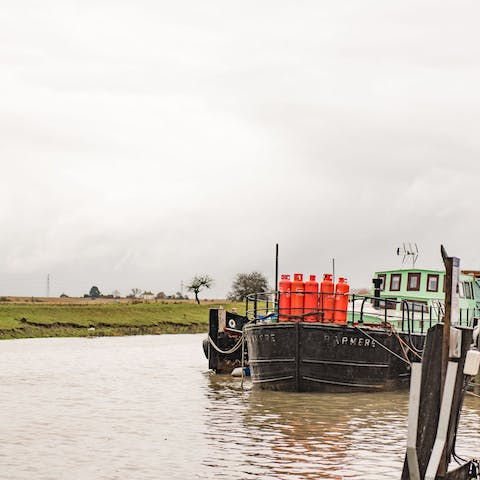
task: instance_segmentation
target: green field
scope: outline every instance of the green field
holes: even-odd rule
[[[210,302],[199,305],[189,302],[127,303],[72,304],[38,303],[0,303],[0,339],[71,336],[108,336],[175,333],[194,333],[207,332],[208,326],[209,309],[221,306],[226,309],[237,308],[239,313],[244,314],[244,303]]]

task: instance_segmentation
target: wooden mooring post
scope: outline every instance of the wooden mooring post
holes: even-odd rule
[[[460,260],[455,257],[448,257],[442,245],[442,253],[447,273],[445,279],[445,321],[430,328],[428,332],[421,365],[413,365],[410,398],[409,425],[409,437],[407,443],[407,452],[401,478],[403,480],[467,480],[478,477],[470,474],[477,466],[474,462],[467,462],[452,471],[447,470],[454,450],[460,412],[469,379],[464,373],[465,361],[472,342],[472,328],[456,326],[458,315],[458,302],[457,289]]]

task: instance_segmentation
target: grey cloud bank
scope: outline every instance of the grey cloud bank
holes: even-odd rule
[[[175,292],[196,273],[208,273],[216,279],[209,297],[224,297],[236,272],[260,270],[273,279],[274,243],[280,243],[280,270],[322,274],[335,256],[338,273],[344,273],[355,287],[369,286],[372,271],[401,265],[394,251],[403,240],[417,241],[422,252],[417,266],[440,267],[440,242],[467,267],[480,269],[476,192],[479,180],[480,44],[476,22],[480,9],[476,2],[273,2],[110,2],[80,2],[53,0],[41,3],[22,1],[0,6],[0,87],[3,95],[0,112],[0,218],[4,227],[0,242],[0,294],[44,295],[47,272],[52,276],[51,294],[83,295],[95,283],[105,294],[117,289],[124,294],[134,287]]]

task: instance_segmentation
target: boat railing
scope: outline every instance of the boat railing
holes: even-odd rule
[[[255,320],[264,321],[269,320],[275,322],[278,318],[278,312],[276,298],[278,298],[275,291],[269,291],[265,292],[260,292],[247,295],[245,300],[246,302],[246,315],[249,320]]]
[[[339,295],[348,296],[348,309],[345,323],[361,326],[374,323],[385,326],[392,326],[400,331],[412,334],[425,334],[427,330],[435,324],[443,321],[444,313],[444,306],[442,302],[438,301],[430,305],[421,300],[386,298],[354,294],[333,294],[334,300],[327,303],[325,294],[314,292],[303,292],[305,296],[314,295],[318,298],[318,307],[305,309],[289,309],[288,313],[279,308],[279,292],[271,291],[252,294],[246,297],[246,314],[250,321],[277,321],[331,323],[335,323],[335,314],[339,312],[335,307],[335,297]],[[480,318],[480,308],[476,307],[460,308],[457,324],[461,326],[475,326]]]
[[[362,325],[368,318],[376,316],[382,319],[383,324],[391,324],[403,332],[424,334],[432,326],[443,321],[445,311],[444,306],[441,302],[437,302],[431,305],[428,305],[421,301],[417,301],[409,299],[397,299],[383,298],[351,294],[352,316],[353,322],[358,317],[358,324]],[[474,326],[480,317],[480,309],[476,307],[460,308],[458,319],[456,323],[461,326]],[[367,304],[373,306],[373,311],[365,308]],[[356,311],[356,302],[361,302],[360,308]],[[401,306],[397,310],[397,305]]]

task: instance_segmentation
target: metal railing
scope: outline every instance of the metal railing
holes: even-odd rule
[[[412,300],[387,298],[350,294],[348,296],[347,324],[361,326],[375,324],[379,324],[385,327],[393,326],[399,331],[411,334],[425,334],[428,328],[443,321],[444,307],[440,301],[428,306],[425,302]],[[331,318],[339,311],[334,308],[325,308],[311,309],[305,313],[303,309],[295,311],[282,312],[276,300],[279,296],[279,292],[264,292],[248,295],[246,299],[246,315],[250,320],[275,322],[279,321],[329,323],[335,323],[331,321],[325,321],[326,317]],[[458,325],[474,327],[480,318],[480,309],[479,306],[459,309]],[[327,294],[314,292],[297,292],[304,295],[317,295],[320,305],[327,303],[321,300],[323,296],[328,295],[334,299],[330,301],[330,305],[335,305],[335,296],[344,294]]]

